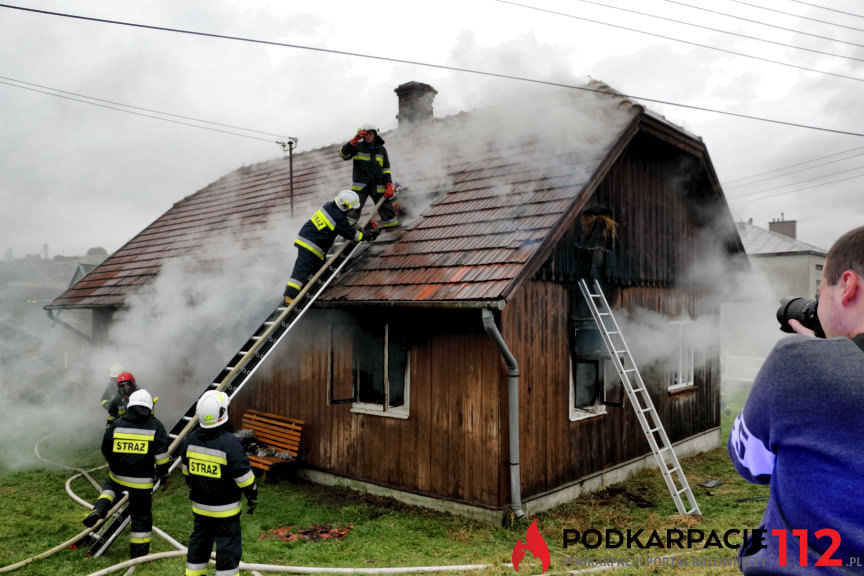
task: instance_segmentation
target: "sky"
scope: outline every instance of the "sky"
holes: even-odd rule
[[[241,166],[283,156],[279,142],[296,136],[298,152],[349,139],[359,125],[371,122],[385,130],[396,127],[397,99],[392,89],[407,81],[427,82],[437,89],[436,117],[481,107],[490,96],[521,82],[443,68],[460,68],[569,84],[599,79],[704,139],[735,218],[766,227],[771,219],[797,219],[799,239],[827,249],[841,233],[864,222],[864,105],[864,9],[855,0],[752,0],[749,5],[737,0],[555,1],[444,0],[433,3],[380,0],[374,4],[342,1],[280,2],[211,0],[111,2],[100,0],[10,0],[8,4],[46,11],[294,45],[286,47],[94,22],[0,7],[0,251],[19,257],[48,248],[49,255],[79,255],[98,245],[112,253],[178,201]],[[751,120],[669,104],[674,103],[822,128],[818,130]],[[211,121],[208,130],[188,118]],[[501,125],[502,138],[518,138]]]

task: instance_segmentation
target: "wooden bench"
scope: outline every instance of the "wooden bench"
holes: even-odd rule
[[[290,418],[276,414],[261,412],[256,410],[247,410],[244,414],[242,420],[242,428],[254,431],[256,441],[261,448],[269,448],[279,453],[279,456],[268,456],[248,455],[251,466],[266,472],[275,464],[296,461],[299,454],[302,431],[305,422],[302,420]]]

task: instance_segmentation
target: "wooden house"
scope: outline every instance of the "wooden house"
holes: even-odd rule
[[[506,513],[535,513],[653,463],[650,451],[575,284],[579,278],[598,278],[619,315],[646,308],[673,320],[714,314],[705,283],[692,282],[693,264],[706,256],[699,247],[709,243],[722,258],[743,258],[743,249],[703,141],[597,82],[571,93],[523,100],[443,118],[432,117],[433,88],[414,82],[399,86],[399,127],[385,134],[395,179],[404,185],[402,229],[381,235],[324,293],[234,401],[232,419],[251,407],[304,419],[303,474],[317,482],[348,485],[486,519],[498,519]],[[50,305],[100,310],[103,318],[124,305],[129,292],[153,280],[167,259],[198,250],[229,215],[253,228],[287,209],[289,188],[299,212],[312,211],[350,180],[350,162],[341,162],[337,144],[295,155],[290,186],[288,161],[280,159],[241,169],[182,200]],[[689,350],[687,337],[664,343],[681,360],[671,368],[645,367],[644,375],[669,434],[683,455],[720,445],[719,350]]]

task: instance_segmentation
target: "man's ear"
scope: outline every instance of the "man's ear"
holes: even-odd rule
[[[862,296],[861,291],[861,278],[853,270],[847,270],[842,273],[840,280],[841,290],[841,303],[845,306],[853,302],[856,298],[860,298]]]

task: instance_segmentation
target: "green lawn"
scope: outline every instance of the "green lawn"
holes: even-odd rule
[[[362,568],[454,564],[492,564],[494,568],[472,573],[514,575],[509,563],[516,538],[525,537],[528,521],[510,528],[496,527],[349,491],[283,481],[262,484],[259,509],[254,516],[243,515],[244,561],[259,563]],[[738,478],[728,461],[725,448],[681,461],[704,515],[702,520],[678,516],[660,475],[656,470],[645,470],[624,483],[579,499],[537,517],[538,525],[552,555],[550,573],[583,567],[592,560],[635,555],[643,564],[647,556],[658,557],[664,552],[562,546],[563,530],[607,529],[652,531],[671,528],[725,531],[758,526],[768,487],[751,485]],[[63,484],[74,472],[51,468],[36,468],[24,471],[0,472],[0,496],[5,514],[0,515],[0,566],[6,566],[55,546],[79,532],[85,510],[66,495]],[[12,572],[19,576],[88,574],[124,560],[129,552],[125,533],[104,558],[88,559],[81,548],[65,550]],[[176,475],[166,491],[157,493],[154,502],[154,524],[185,543],[193,521],[184,482]],[[619,569],[614,574],[738,574],[736,567],[693,567],[694,560],[734,556],[734,549],[716,549],[705,551],[684,549],[675,561],[688,563],[688,567],[657,566]],[[96,451],[78,452],[66,450],[59,441],[49,439],[43,445],[41,454],[56,460],[91,467],[102,463]],[[180,558],[157,561],[137,568],[136,576],[182,575],[184,561]],[[333,529],[343,538],[287,541],[274,537],[260,538],[274,531],[282,535],[315,529]],[[78,494],[91,502],[98,493],[85,479],[76,479],[71,485]],[[743,396],[728,399],[729,415],[724,416],[724,433],[743,402]],[[519,574],[540,574],[540,563],[528,554]],[[154,536],[154,552],[173,549]],[[707,489],[698,485],[711,479],[723,483]],[[93,474],[100,483],[104,470]]]

